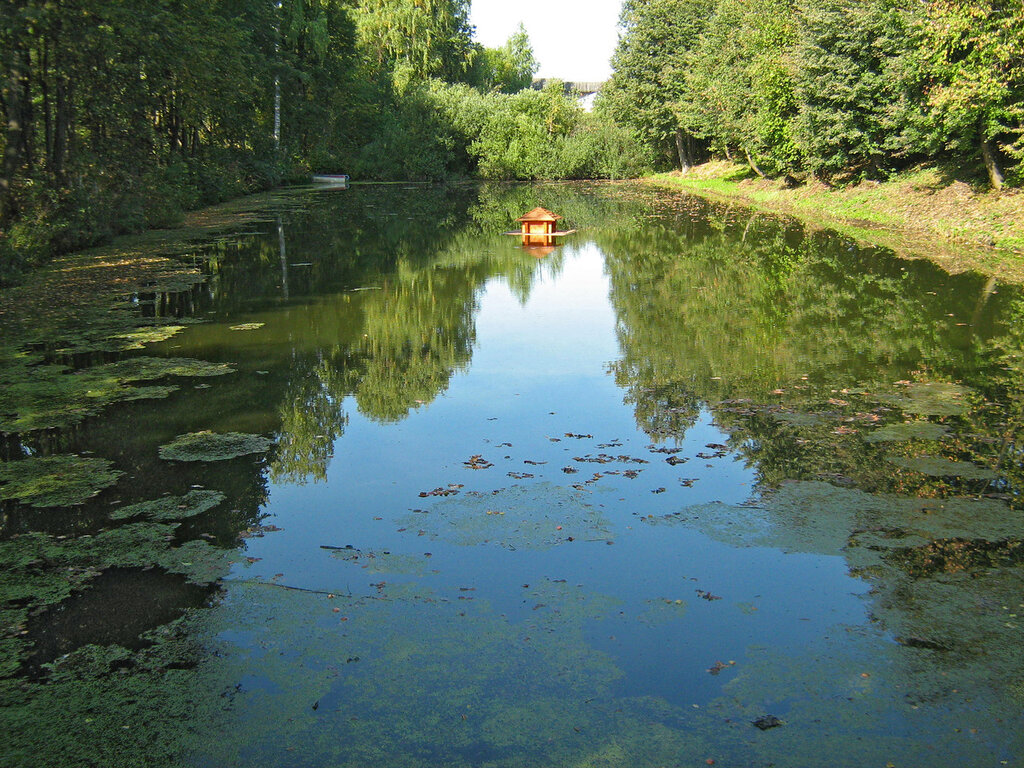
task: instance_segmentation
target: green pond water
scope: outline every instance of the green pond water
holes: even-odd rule
[[[190,288],[124,295],[117,310],[157,331],[136,344],[79,346],[55,338],[8,344],[0,456],[0,766],[668,767],[673,766],[999,766],[1024,762],[1024,473],[1021,466],[1024,293],[974,273],[960,275],[747,211],[622,183],[444,188],[392,185],[297,193],[244,230],[189,252],[205,278]],[[558,212],[579,231],[551,250],[528,249],[503,233],[537,204]]]

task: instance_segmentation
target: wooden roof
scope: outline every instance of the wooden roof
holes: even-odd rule
[[[520,222],[547,221],[556,221],[564,218],[541,207],[538,207],[516,220]]]

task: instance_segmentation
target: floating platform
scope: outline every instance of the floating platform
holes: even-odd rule
[[[311,181],[315,184],[322,184],[343,187],[348,187],[350,177],[346,174],[314,174]]]
[[[528,238],[553,238],[573,234],[577,232],[577,229],[571,229],[571,230],[548,232],[549,233],[535,232],[524,233],[521,231],[513,231],[502,233],[506,235]]]

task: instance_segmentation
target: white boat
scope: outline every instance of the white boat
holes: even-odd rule
[[[349,183],[349,176],[346,174],[314,174],[312,177],[312,182],[316,184],[327,184],[335,186],[347,187]]]

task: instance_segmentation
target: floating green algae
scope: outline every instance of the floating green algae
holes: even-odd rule
[[[912,421],[889,424],[865,435],[864,440],[869,443],[884,442],[898,442],[914,440],[938,440],[948,432],[948,427],[927,421]]]
[[[822,765],[823,748],[836,755],[853,756],[856,764],[934,766],[983,764],[1000,750],[991,743],[996,732],[1008,755],[1017,754],[1024,740],[1014,731],[1021,716],[998,684],[988,691],[972,683],[967,694],[965,671],[928,661],[869,628],[838,626],[825,638],[819,639],[799,655],[776,648],[754,648],[723,688],[722,695],[703,707],[721,750],[738,749],[736,764],[811,768]],[[761,733],[752,728],[751,721],[765,714],[783,715],[785,726]]]
[[[71,455],[59,455],[46,457],[32,457],[0,464],[0,499],[15,499],[35,507],[62,507],[80,504],[114,484],[125,473],[112,469],[112,462],[100,458]]]
[[[638,622],[652,626],[656,626],[673,622],[681,618],[686,614],[688,605],[686,600],[679,598],[664,597],[648,600],[647,607],[638,617]]]
[[[769,414],[777,421],[794,426],[802,427],[805,426],[815,426],[823,423],[824,418],[818,414],[789,411],[776,411]]]
[[[0,679],[16,673],[27,651],[21,634],[32,611],[61,602],[78,590],[87,588],[93,578],[110,568],[161,568],[168,572],[182,575],[191,584],[207,586],[221,579],[239,557],[236,551],[217,548],[204,541],[196,540],[173,546],[177,523],[144,522],[125,525],[92,535],[68,537],[38,533],[22,534],[0,542]]]
[[[698,530],[720,541],[741,546],[773,546],[787,551],[847,556],[853,565],[862,566],[868,561],[878,562],[881,552],[902,546],[923,544],[938,539],[967,537],[998,541],[1016,537],[1019,525],[1004,502],[993,499],[963,498],[925,499],[887,494],[872,494],[856,489],[839,487],[822,481],[799,481],[784,484],[776,491],[766,494],[755,504],[730,505],[718,502],[686,506],[674,513],[642,518],[643,522],[653,525],[680,525]]]
[[[182,619],[154,630],[143,637],[150,645],[134,652],[119,646],[85,646],[49,665],[45,680],[0,679],[0,724],[5,736],[0,742],[0,764],[17,768],[50,765],[77,766],[100,765],[128,768],[176,768],[182,765],[183,737],[208,717],[219,697],[195,691],[195,667],[203,651],[188,635],[201,609],[190,609]]]
[[[547,549],[562,544],[591,539],[609,540],[613,538],[608,521],[593,507],[582,500],[581,494],[549,482],[542,482],[526,486],[516,485],[489,493],[471,492],[446,497],[434,505],[428,514],[414,514],[403,519],[402,523],[413,530],[423,530],[429,535],[465,546],[492,544],[508,549]]]
[[[174,324],[143,326],[112,335],[109,339],[116,344],[117,350],[136,350],[143,349],[147,344],[167,341],[188,326]]]
[[[168,496],[119,508],[109,516],[114,520],[122,520],[137,517],[143,517],[156,521],[180,520],[199,515],[213,508],[225,500],[226,495],[218,491],[198,489],[193,490],[182,496]]]
[[[924,416],[953,416],[965,414],[969,408],[965,398],[973,391],[963,386],[946,382],[915,382],[905,386],[897,393],[876,396],[879,401],[896,406],[906,413]]]
[[[897,549],[889,556],[889,560],[915,577],[931,576],[940,573],[952,573],[971,572],[985,569],[1014,567],[1024,564],[1024,541],[1017,539],[1001,541],[990,541],[965,538],[939,539],[922,545]]]
[[[332,550],[332,556],[340,560],[351,563],[364,570],[369,574],[387,574],[424,575],[430,570],[429,560],[422,555],[415,555],[396,553],[380,550],[376,551],[347,548]]]
[[[132,382],[174,377],[207,377],[224,375],[232,372],[233,368],[226,364],[179,358],[138,357],[76,371],[62,365],[39,365],[31,357],[9,354],[5,360],[0,360],[0,432],[21,432],[67,426],[76,423],[116,402],[166,397],[178,388],[173,385],[138,387],[129,386]]]
[[[997,479],[998,475],[995,471],[969,462],[957,461],[941,457],[931,456],[909,457],[891,456],[886,459],[895,465],[932,477],[956,477],[967,480],[992,480]]]
[[[270,449],[274,444],[272,440],[258,435],[243,433],[216,433],[209,431],[181,434],[169,443],[159,447],[159,454],[162,459],[177,461],[199,461],[210,462],[230,459],[249,454],[264,452]]]
[[[6,589],[25,591],[16,585],[28,574],[37,574],[45,583],[55,576],[58,580],[52,591],[43,591],[40,600],[44,603],[51,602],[53,597],[63,597],[72,589],[84,583],[96,573],[110,567],[133,567],[160,566],[171,572],[181,574],[197,585],[208,584],[224,575],[231,561],[239,559],[235,550],[222,550],[200,540],[190,541],[176,547],[172,545],[178,523],[139,522],[119,526],[96,534],[73,537],[60,537],[39,533],[23,534],[0,543],[0,564],[4,573],[22,573]],[[8,600],[21,598],[11,596],[12,592],[4,591]],[[211,578],[213,570],[220,574]]]
[[[162,358],[142,356],[129,358],[104,366],[100,370],[106,371],[126,382],[150,380],[168,377],[210,377],[226,375],[234,371],[233,365],[225,363],[216,363],[190,358]]]
[[[587,629],[616,602],[575,585],[546,580],[524,593],[530,603],[544,603],[517,622],[498,614],[484,600],[462,601],[428,590],[402,600],[317,596],[260,585],[229,584],[227,596],[208,616],[212,653],[199,669],[206,690],[227,692],[232,706],[216,708],[209,723],[225,737],[216,740],[197,738],[194,753],[199,765],[249,764],[294,766],[293,745],[302,743],[318,764],[352,768],[373,765],[415,768],[443,765],[453,768],[578,768],[585,766],[656,768],[707,753],[707,730],[691,727],[702,713],[677,709],[660,700],[619,698],[613,690],[623,675],[610,657],[587,642]]]

